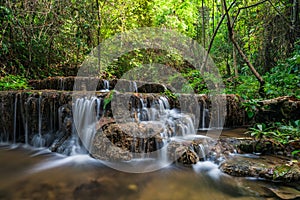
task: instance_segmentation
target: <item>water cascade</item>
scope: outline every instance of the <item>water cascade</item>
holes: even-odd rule
[[[96,131],[96,122],[99,117],[100,119],[100,108],[101,100],[96,97],[86,98],[88,97],[82,97],[84,98],[80,98],[76,99],[73,110],[73,115],[74,123],[76,124],[76,128],[81,140],[86,148],[91,151],[91,147]],[[96,108],[96,113],[95,111]]]
[[[14,123],[13,127],[14,127],[13,139],[13,143],[16,143],[16,139],[17,135],[16,137],[17,127],[17,116],[18,100],[18,94],[15,95],[14,110]]]
[[[65,85],[64,80],[65,82],[64,78],[60,77],[59,80],[59,89],[61,90],[65,90]]]
[[[137,83],[134,81],[130,81],[129,84],[129,91],[132,92],[136,92],[137,94],[138,90]]]
[[[14,92],[7,96],[3,95],[0,99],[0,106],[3,110],[3,115],[0,117],[2,124],[0,136],[1,142],[23,143],[38,147],[48,147],[52,151],[70,155],[86,152],[85,148],[89,150],[93,144],[97,131],[103,126],[102,120],[104,119],[105,128],[108,127],[111,132],[107,134],[107,138],[117,147],[129,153],[133,153],[132,159],[137,159],[152,158],[150,154],[155,151],[157,158],[163,162],[168,160],[170,151],[175,151],[182,145],[176,143],[179,138],[184,140],[183,150],[188,151],[190,143],[196,135],[195,127],[194,126],[196,118],[192,113],[180,111],[180,106],[176,108],[177,103],[173,100],[159,94],[149,93],[131,93],[137,90],[137,85],[131,82],[132,92],[120,92],[116,91],[112,94],[119,96],[118,104],[113,104],[114,99],[106,106],[106,110],[103,109],[104,103],[108,93],[97,93],[97,96],[88,97],[84,94],[79,93],[80,97],[72,102],[72,93],[67,91],[62,92],[52,91]],[[222,112],[217,105],[214,110],[209,99],[203,95],[198,98],[200,108],[199,125],[200,129],[205,129],[217,127],[222,123]],[[206,146],[200,142],[191,147],[198,154],[200,159],[205,160],[205,153]],[[110,125],[120,125],[123,132],[113,132],[115,127]],[[130,81],[123,85],[128,89]],[[123,108],[119,111],[113,112],[117,108]],[[113,120],[107,124],[107,120]],[[130,97],[128,102],[126,97]],[[173,140],[176,144],[171,144]]]
[[[32,139],[33,146],[38,147],[44,147],[46,143],[46,140],[42,134],[42,121],[43,117],[42,114],[43,116],[42,107],[42,95],[39,95],[38,102],[38,133],[34,135],[33,140]]]
[[[109,92],[110,88],[109,90],[110,87],[110,84],[108,80],[103,80],[103,89],[100,90],[100,92]]]

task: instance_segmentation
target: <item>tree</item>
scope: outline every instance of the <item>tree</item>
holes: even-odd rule
[[[261,75],[260,75],[252,64],[247,57],[237,42],[234,36],[234,28],[233,30],[234,24],[234,20],[232,23],[231,21],[228,8],[227,7],[226,0],[223,0],[223,4],[225,12],[227,19],[227,25],[230,39],[236,48],[238,52],[256,78],[259,82],[260,83],[260,87],[259,92],[261,96],[265,96],[264,92],[264,88],[265,82]],[[264,1],[254,4],[250,6],[239,8],[239,10],[244,9],[248,9],[246,8],[252,7],[265,2],[265,0]],[[238,15],[237,13],[235,21]]]

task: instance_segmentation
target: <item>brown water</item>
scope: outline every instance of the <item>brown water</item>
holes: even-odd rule
[[[199,163],[192,168],[182,167],[173,165],[155,172],[139,174],[133,174],[121,172],[107,167],[100,161],[95,160],[86,155],[80,155],[67,157],[52,153],[45,149],[34,149],[30,147],[2,145],[0,148],[0,199],[73,199],[130,200],[134,199],[143,200],[182,200],[194,200],[205,199],[226,200],[234,199],[238,200],[247,199],[266,199],[258,196],[259,191],[266,187],[265,183],[255,180],[250,180],[243,178],[235,178],[222,174],[215,165],[209,162]]]

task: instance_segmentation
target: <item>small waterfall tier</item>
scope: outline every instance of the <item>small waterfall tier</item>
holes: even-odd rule
[[[178,100],[160,94],[144,93],[135,93],[142,91],[147,91],[151,88],[159,88],[160,86],[147,85],[143,87],[133,83],[127,86],[132,88],[132,92],[124,93],[111,90],[111,85],[106,84],[106,92],[93,92],[93,96],[88,92],[78,93],[78,98],[74,98],[74,92],[49,90],[15,91],[0,92],[0,106],[2,113],[0,117],[0,142],[11,143],[22,143],[37,147],[46,147],[53,151],[68,155],[80,153],[91,153],[93,157],[101,159],[112,158],[118,160],[144,159],[154,157],[165,161],[184,152],[192,158],[191,148],[197,155],[198,159],[205,159],[204,153],[206,148],[205,142],[208,138],[202,139],[197,138],[197,145],[191,146],[192,140],[190,136],[195,136],[196,132],[195,127],[204,128],[209,128],[213,123],[212,116],[218,116],[212,108],[210,100],[206,95],[196,95],[200,113],[198,118],[189,112],[182,112],[182,106]],[[234,95],[227,95],[227,114],[225,125],[240,125],[244,123],[243,112],[237,109],[239,104]],[[64,83],[64,88],[68,84]]]

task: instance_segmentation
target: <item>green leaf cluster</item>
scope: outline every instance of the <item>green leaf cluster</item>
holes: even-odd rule
[[[8,75],[7,76],[0,78],[0,90],[14,90],[29,89],[27,79],[23,77],[20,76]]]

